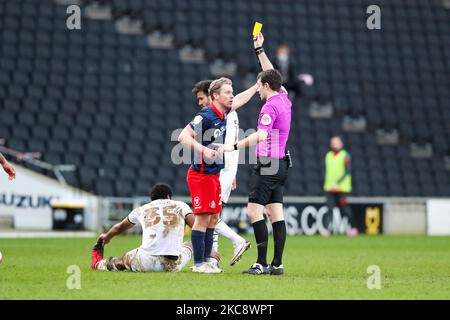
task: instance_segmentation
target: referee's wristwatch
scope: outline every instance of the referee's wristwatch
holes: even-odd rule
[[[264,50],[262,46],[258,47],[254,49],[255,50],[255,54],[258,56],[260,56],[258,55],[264,52]]]
[[[235,143],[233,147],[234,147],[234,150],[238,150],[238,143]]]

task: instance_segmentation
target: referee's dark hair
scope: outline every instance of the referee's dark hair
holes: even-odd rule
[[[199,92],[203,92],[204,93],[208,96],[209,87],[213,80],[203,80],[198,82],[197,82],[192,90],[193,95],[196,96]]]
[[[262,84],[268,83],[269,86],[271,90],[275,91],[279,91],[282,85],[282,77],[280,73],[276,70],[275,69],[271,69],[269,70],[263,71],[258,74],[257,79],[258,80],[260,80]]]
[[[168,185],[164,183],[158,183],[154,185],[150,193],[150,196],[152,201],[162,199],[168,199],[168,195],[170,200],[172,197],[172,190],[169,185]]]

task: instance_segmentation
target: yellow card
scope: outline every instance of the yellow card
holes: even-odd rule
[[[257,22],[256,21],[253,29],[253,36],[255,37],[261,32],[262,28],[263,25],[261,23]]]

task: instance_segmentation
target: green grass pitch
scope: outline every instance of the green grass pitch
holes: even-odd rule
[[[362,236],[351,238],[339,236],[326,238],[320,237],[290,236],[287,240],[284,258],[285,275],[280,277],[242,275],[241,271],[251,265],[257,256],[254,244],[237,265],[231,267],[228,263],[232,253],[231,243],[224,239],[219,240],[224,274],[193,274],[188,266],[179,273],[154,273],[140,274],[128,272],[103,272],[90,270],[90,251],[95,239],[0,239],[0,250],[3,254],[3,262],[0,266],[0,299],[201,299],[230,299],[235,300],[260,299],[450,299],[450,237],[400,236]],[[106,256],[117,256],[140,245],[140,236],[121,236],[114,239],[105,249]],[[381,270],[381,289],[368,290],[367,285],[367,267],[376,264]],[[66,283],[70,274],[66,273],[69,265],[79,265],[81,272],[81,289],[68,289]],[[271,257],[273,244],[269,242],[269,257]],[[248,239],[255,241],[250,235]]]

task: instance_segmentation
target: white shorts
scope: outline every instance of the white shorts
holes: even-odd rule
[[[236,174],[234,171],[226,170],[227,169],[222,169],[219,177],[221,189],[221,201],[227,203],[229,199],[232,189],[232,184]]]
[[[132,250],[125,254],[124,259],[124,263],[127,270],[135,272],[178,272],[189,262],[192,257],[192,250],[188,247],[183,245],[181,254],[176,260],[167,258],[163,256],[151,255],[139,248]]]

